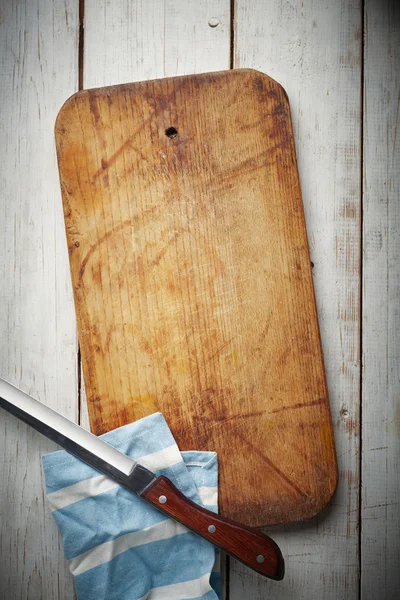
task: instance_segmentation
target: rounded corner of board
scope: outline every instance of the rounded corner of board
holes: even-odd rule
[[[55,133],[56,137],[65,133],[66,125],[71,118],[71,112],[75,109],[77,100],[83,95],[87,94],[86,90],[80,90],[71,95],[69,98],[67,98],[59,110],[56,117],[54,128]]]
[[[289,98],[285,88],[284,88],[282,84],[277,81],[273,78],[262,71],[256,69],[250,68],[244,68],[235,70],[231,72],[241,73],[248,76],[253,80],[253,84],[261,91],[267,87],[270,91],[273,90],[280,96],[282,100],[289,104]]]
[[[335,462],[335,469],[333,474],[330,478],[325,490],[316,500],[312,508],[308,513],[303,516],[301,520],[306,520],[311,519],[315,517],[328,508],[337,491],[338,487],[339,476],[338,471],[337,465]]]

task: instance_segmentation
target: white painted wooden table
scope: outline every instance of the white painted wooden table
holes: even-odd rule
[[[55,117],[64,100],[78,89],[167,76],[253,66],[278,80],[287,90],[291,104],[316,293],[340,469],[339,489],[329,508],[312,521],[272,529],[287,559],[287,575],[283,583],[268,582],[234,561],[228,566],[226,596],[229,600],[294,599],[395,599],[400,588],[400,473],[400,267],[400,137],[398,133],[400,84],[400,3],[389,0],[212,0],[0,0],[0,94],[2,158],[0,171],[0,375],[75,420],[84,420],[78,347],[53,135]],[[0,568],[0,597],[10,600],[72,600],[74,593],[55,524],[44,499],[40,455],[55,446],[2,411],[0,417]]]

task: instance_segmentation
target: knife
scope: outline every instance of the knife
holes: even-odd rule
[[[157,476],[152,472],[102,440],[47,406],[0,378],[0,406],[67,450],[78,458],[149,503],[222,550],[264,576],[277,580],[282,580],[284,575],[284,561],[279,547],[269,536],[235,521],[216,514],[198,505],[182,494],[166,476]]]

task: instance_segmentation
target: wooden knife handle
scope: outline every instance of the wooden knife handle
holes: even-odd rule
[[[254,529],[250,528],[232,520],[218,515],[196,504],[181,493],[167,477],[160,476],[142,492],[141,497],[149,502],[205,539],[259,573],[267,577],[277,580],[283,579],[284,573],[284,561],[280,550],[276,543],[269,537]]]

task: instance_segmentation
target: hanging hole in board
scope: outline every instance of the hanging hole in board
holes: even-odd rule
[[[178,135],[178,130],[174,127],[169,127],[165,130],[165,135],[166,133],[167,137],[171,139],[175,139]]]

